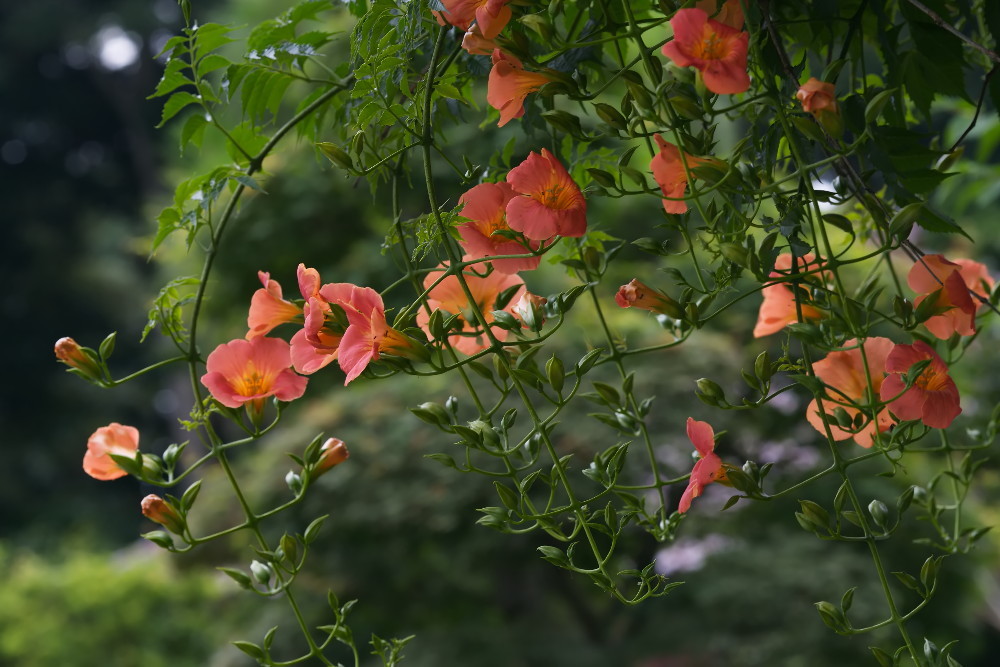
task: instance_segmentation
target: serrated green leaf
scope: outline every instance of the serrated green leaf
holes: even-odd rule
[[[160,122],[155,128],[160,128],[169,120],[186,107],[193,104],[200,104],[202,99],[188,92],[181,91],[174,93],[169,97],[164,105]]]

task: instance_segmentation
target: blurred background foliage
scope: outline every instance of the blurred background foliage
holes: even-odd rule
[[[258,637],[275,625],[288,628],[285,605],[252,598],[213,569],[252,558],[242,534],[184,557],[170,557],[136,538],[146,525],[137,508],[146,490],[130,479],[102,485],[79,470],[87,435],[112,420],[139,426],[145,449],[156,451],[186,437],[177,424],[191,400],[182,370],[144,377],[124,390],[101,392],[65,374],[52,357],[52,342],[65,334],[93,347],[110,331],[120,331],[113,365],[123,374],[163,357],[158,336],[138,345],[148,303],[168,277],[196,271],[198,256],[168,242],[152,263],[147,257],[155,216],[177,180],[224,161],[222,148],[209,143],[201,154],[177,155],[179,121],[155,132],[161,102],[146,100],[163,69],[153,56],[182,23],[173,0],[38,1],[0,5],[0,169],[7,240],[0,249],[7,287],[0,298],[6,359],[0,420],[5,457],[0,479],[0,664],[24,666],[234,666],[250,664],[228,641]],[[626,552],[656,556],[659,570],[689,583],[667,597],[625,609],[582,581],[539,561],[540,536],[505,537],[475,524],[476,508],[496,503],[490,482],[451,471],[424,455],[458,449],[408,414],[407,407],[461,393],[444,378],[407,378],[342,388],[335,372],[313,377],[308,397],[288,409],[292,418],[257,451],[240,452],[236,462],[254,502],[264,506],[287,497],[285,451],[299,451],[321,430],[346,440],[352,454],[288,520],[300,531],[316,514],[330,514],[307,573],[306,616],[321,616],[327,587],[360,602],[352,616],[355,634],[417,635],[406,651],[411,666],[625,665],[647,667],[844,665],[869,661],[860,643],[842,641],[806,610],[818,599],[839,599],[841,581],[858,585],[856,617],[875,619],[880,603],[865,547],[821,542],[797,528],[794,499],[718,512],[728,492],[709,487],[682,539],[664,548],[642,535]],[[264,166],[275,175],[244,207],[213,281],[203,341],[222,341],[242,334],[258,268],[292,287],[297,263],[318,267],[324,279],[379,285],[392,278],[392,257],[380,253],[389,215],[384,196],[331,170],[309,144],[285,149]],[[683,420],[710,416],[694,396],[693,378],[715,377],[732,396],[746,390],[726,379],[774,342],[748,339],[760,300],[751,296],[734,308],[725,326],[702,332],[679,350],[643,358],[663,370],[638,377],[637,396],[657,396],[650,422],[663,462],[680,472],[691,466]],[[947,562],[942,596],[919,621],[932,639],[958,637],[963,665],[992,665],[1000,645],[1000,579],[995,542],[983,541],[977,553]],[[1000,244],[992,229],[1000,208],[1000,122],[989,100],[952,177],[940,188],[937,202],[977,240],[974,248],[951,237],[920,238],[926,248],[971,255],[1000,272]],[[774,477],[799,474],[822,465],[824,444],[802,418],[806,397],[790,394],[767,410],[711,414],[725,459],[775,461]],[[659,201],[591,199],[590,225],[612,234],[659,219]],[[960,368],[967,423],[981,422],[1000,391],[996,355],[982,354],[983,366]],[[215,471],[207,470],[195,531],[228,526],[239,510]],[[286,2],[196,2],[196,12],[206,19],[246,26],[278,13]],[[476,128],[478,110],[464,110],[471,122],[449,137],[453,147],[483,164],[504,145],[511,132]],[[643,313],[615,310],[611,325],[631,342],[659,342],[655,320]],[[589,456],[619,436],[595,427],[562,431],[559,449]],[[974,503],[980,524],[996,523],[1000,478],[993,463],[983,470]],[[972,118],[972,105],[949,98],[935,102],[933,120],[954,140]],[[622,284],[635,275],[655,275],[649,256],[627,248],[614,268]],[[865,497],[892,498],[913,481],[900,477],[864,482]],[[561,285],[560,270],[546,266],[528,285],[542,294]],[[891,569],[914,571],[921,559],[900,548],[887,554]],[[981,353],[998,345],[997,327],[992,322],[977,342]],[[424,211],[422,196],[411,193],[403,200],[404,218]],[[572,322],[585,343],[593,324],[581,307]],[[275,645],[293,650],[297,637],[279,630]],[[584,418],[582,405],[564,419]],[[584,350],[558,350],[568,359]],[[927,536],[919,523],[911,537]]]

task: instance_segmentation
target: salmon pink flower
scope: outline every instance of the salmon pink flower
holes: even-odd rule
[[[321,287],[321,281],[319,273],[316,269],[307,267],[301,262],[297,268],[297,280],[300,292],[304,300],[308,301],[319,296],[319,291]]]
[[[702,10],[711,18],[723,24],[738,30],[742,30],[744,23],[744,15],[740,4],[740,0],[727,0],[722,3],[722,8],[718,7],[718,0],[700,0],[695,3],[695,8]]]
[[[854,405],[866,398],[869,376],[871,381],[871,391],[867,396],[874,398],[879,397],[886,369],[886,359],[895,344],[890,339],[879,337],[866,339],[861,347],[856,340],[849,340],[845,344],[849,349],[829,353],[826,358],[813,364],[815,376],[832,389],[828,393],[830,398],[824,401],[826,414],[831,415],[836,407],[841,407],[852,420],[860,411]],[[840,441],[852,438],[862,447],[870,448],[876,433],[888,430],[893,422],[887,409],[882,408],[878,413],[875,421],[869,421],[857,434],[834,423],[828,423],[834,440]],[[820,433],[827,433],[818,409],[818,402],[814,399],[807,408],[807,420]],[[868,378],[865,373],[865,359],[868,366]]]
[[[835,94],[834,84],[821,81],[812,76],[808,81],[799,88],[795,97],[801,102],[803,110],[815,116],[823,112],[836,114],[838,110]]]
[[[88,439],[86,452],[83,459],[83,469],[89,476],[102,481],[117,479],[129,474],[115,462],[110,454],[132,458],[138,450],[139,440],[139,433],[136,428],[114,422],[106,426],[98,428]]]
[[[292,401],[304,395],[308,379],[292,372],[289,344],[281,339],[260,336],[249,340],[238,339],[219,345],[206,359],[206,372],[200,379],[218,402],[227,407],[237,408],[247,404],[253,414],[261,411],[265,397],[274,396],[281,401]]]
[[[300,290],[306,300],[303,310],[304,326],[291,340],[291,354],[292,364],[296,371],[303,374],[311,374],[324,367],[337,358],[339,345],[346,325],[335,318],[328,297],[333,299],[333,304],[349,298],[355,286],[348,283],[330,283],[321,286],[318,273],[313,269],[307,269],[300,263],[299,278]],[[321,292],[325,290],[326,296]]]
[[[458,333],[448,335],[453,347],[469,356],[490,346],[490,341],[479,326],[478,321],[456,275],[448,275],[428,292],[428,305],[431,311],[440,309],[459,316],[461,327]],[[500,293],[514,286],[520,286],[503,309],[513,313],[512,304],[516,304],[524,292],[524,281],[515,274],[503,274],[495,271],[484,277],[468,272],[462,274],[475,302],[475,307],[481,311],[487,323],[492,323],[496,300]],[[443,265],[427,273],[424,282],[425,288],[430,288],[447,268]],[[429,315],[424,308],[417,315],[417,323],[430,334],[428,327]],[[493,337],[501,341],[506,339],[507,331],[492,326]]]
[[[753,331],[753,337],[760,337],[776,333],[789,324],[798,322],[795,293],[790,283],[785,281],[769,284],[762,289],[764,300],[760,308],[757,322]],[[787,252],[778,256],[774,271],[770,274],[770,278],[788,278],[792,264],[792,255]],[[804,302],[801,306],[803,320],[816,320],[822,318],[822,311]],[[818,264],[812,254],[806,254],[798,259],[800,272],[812,269]],[[800,288],[795,288],[804,299],[808,294]]]
[[[296,372],[305,375],[310,375],[325,367],[337,359],[341,336],[327,333],[321,333],[321,337],[330,342],[329,346],[316,346],[308,340],[306,330],[301,328],[290,340],[290,355],[292,366]]]
[[[924,256],[914,264],[908,275],[908,283],[911,289],[920,294],[915,301],[916,306],[931,296],[935,298],[934,305],[943,312],[927,319],[924,324],[933,335],[940,339],[946,339],[955,333],[965,336],[975,333],[975,317],[978,306],[969,291],[981,296],[987,296],[994,283],[983,264],[966,259],[960,259],[953,262],[946,259],[940,254]]]
[[[345,295],[343,289],[346,284],[323,285],[321,295],[332,303],[336,303],[343,308],[350,323],[340,341],[338,359],[341,368],[346,374],[345,385],[357,378],[372,361],[377,361],[382,353],[406,356],[415,346],[414,341],[388,325],[385,315],[385,308],[381,295],[371,288],[349,285],[350,293]]]
[[[468,31],[474,20],[476,25],[486,39],[493,39],[500,33],[510,20],[512,16],[511,9],[507,6],[510,0],[441,0],[445,11],[435,11],[434,14],[440,25],[449,24]]]
[[[692,8],[678,10],[670,21],[675,38],[663,46],[662,53],[680,67],[694,66],[700,73],[708,90],[718,94],[733,94],[745,92],[750,84],[747,68],[748,33],[707,17],[707,13],[701,9]]]
[[[947,428],[961,412],[959,393],[955,384],[948,374],[948,366],[927,343],[918,340],[912,345],[901,344],[894,347],[887,357],[886,370],[890,373],[881,386],[881,401],[889,403],[889,410],[901,420],[920,420],[930,428]],[[908,372],[913,365],[924,360],[930,361],[911,387],[899,396],[906,386],[901,374]]]
[[[255,291],[252,297],[247,322],[249,330],[245,338],[249,339],[265,335],[280,324],[292,321],[301,314],[301,309],[296,305],[282,298],[282,286],[275,280],[270,279],[269,273],[262,271],[258,271],[258,276],[264,287]]]
[[[660,136],[656,134],[655,138],[660,150],[650,163],[650,168],[656,181],[667,199],[663,199],[663,205],[665,212],[673,214],[681,214],[688,210],[687,203],[683,201],[688,185],[688,176],[684,166],[686,162],[688,172],[707,161],[684,153],[683,164],[681,157],[681,151],[673,144],[666,141]]]
[[[586,231],[586,202],[579,187],[562,165],[548,150],[543,148],[540,155],[533,152],[518,166],[509,171],[506,180],[516,194],[509,202],[506,210],[507,222],[511,229],[522,232],[527,238],[540,241],[548,239],[555,235],[574,237],[582,236]]]
[[[689,480],[688,484],[679,501],[678,512],[683,513],[687,512],[691,505],[693,499],[701,495],[705,486],[716,481],[724,482],[726,478],[726,472],[721,459],[714,451],[715,444],[713,428],[706,422],[697,421],[690,417],[687,420],[687,433],[688,437],[701,457],[694,465]]]
[[[487,91],[487,102],[501,113],[497,127],[502,127],[511,120],[524,115],[524,101],[528,94],[532,93],[553,80],[548,75],[524,70],[522,63],[517,58],[496,48],[492,54],[493,67],[489,75]]]
[[[470,221],[459,226],[463,247],[470,258],[487,258],[497,255],[526,254],[539,245],[536,241],[532,243],[532,248],[526,247],[520,243],[497,233],[510,230],[506,220],[506,206],[516,196],[508,183],[483,183],[472,188],[463,194],[458,203],[464,204],[461,215]],[[491,262],[496,271],[509,274],[537,268],[541,258],[536,256],[519,259],[512,258],[495,260]]]

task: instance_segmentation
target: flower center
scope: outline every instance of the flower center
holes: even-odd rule
[[[251,362],[250,362],[242,375],[236,384],[237,393],[242,396],[255,396],[266,392],[270,386],[270,378],[265,374],[260,373]]]
[[[721,60],[727,55],[727,42],[716,33],[710,26],[706,25],[703,32],[702,40],[694,44],[692,50],[692,54],[696,57],[706,60]]]
[[[941,373],[934,369],[932,364],[925,369],[916,380],[915,385],[921,389],[928,391],[939,391],[944,387],[949,377],[946,373]]]
[[[563,210],[571,208],[575,203],[575,199],[571,190],[567,188],[560,182],[556,181],[551,183],[544,189],[534,196],[541,204],[550,209]]]
[[[481,233],[488,238],[492,237],[497,231],[506,231],[511,230],[507,223],[504,210],[499,210],[494,216],[486,220],[480,222],[478,226]]]

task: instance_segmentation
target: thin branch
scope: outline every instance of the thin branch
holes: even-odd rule
[[[962,41],[982,53],[995,63],[1000,65],[1000,55],[976,42],[959,31],[947,22],[939,15],[918,0],[908,0],[912,5],[925,14],[937,25],[957,37]]]
[[[976,125],[984,102],[989,83],[994,74],[1000,69],[1000,65],[996,65],[985,75],[973,119],[969,125],[961,135],[954,143],[948,151],[950,153],[954,152]]]

